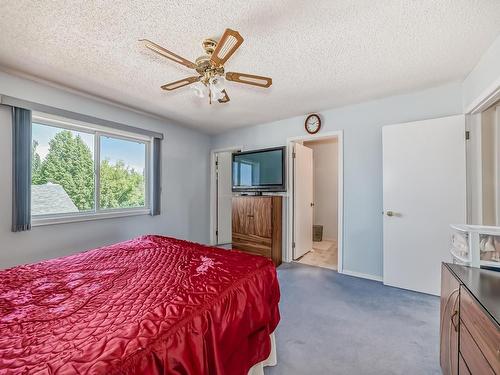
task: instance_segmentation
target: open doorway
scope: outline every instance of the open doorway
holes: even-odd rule
[[[299,263],[342,271],[342,182],[343,178],[342,169],[342,132],[336,132],[318,136],[297,138],[289,141],[289,146],[292,151],[290,171],[291,181],[291,207],[289,221],[289,230],[292,250],[291,259]]]

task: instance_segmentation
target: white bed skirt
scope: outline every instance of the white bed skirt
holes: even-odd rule
[[[248,375],[264,375],[264,367],[270,366],[274,366],[277,364],[277,360],[276,345],[275,336],[274,332],[270,335],[271,345],[271,352],[268,358],[265,360],[255,365],[249,370]]]

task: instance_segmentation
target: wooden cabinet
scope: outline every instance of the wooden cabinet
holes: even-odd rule
[[[459,358],[458,373],[461,375],[471,375],[471,373],[468,368],[461,354],[459,354]]]
[[[235,196],[232,200],[232,244],[233,248],[239,250],[267,257],[272,259],[276,266],[281,265],[282,254],[281,250],[282,244],[282,196]]]
[[[454,276],[446,266],[442,263],[441,296],[440,309],[441,313],[440,320],[440,363],[444,374],[458,374],[458,368],[459,352],[458,347],[459,343],[458,338],[458,329],[459,319],[458,315],[459,303],[460,283]]]
[[[461,322],[459,345],[460,347],[460,354],[463,359],[465,365],[468,369],[471,374],[495,375],[492,369],[480,348],[476,343],[470,333],[469,329]]]
[[[464,352],[464,359],[468,366],[472,374],[478,373],[485,374],[500,374],[500,328],[494,324],[484,311],[481,306],[465,287],[462,286],[460,297],[460,311],[461,325],[463,329],[463,335],[461,328],[460,335],[460,350]],[[480,368],[481,372],[473,371],[473,366],[468,363],[472,361],[474,357],[474,368]],[[469,356],[471,361],[468,361],[465,352],[466,348],[469,353],[476,353]]]
[[[487,374],[494,375],[500,375],[500,347],[499,302],[500,273],[453,265],[442,264],[442,270],[440,344],[440,357],[441,367],[444,375],[466,374],[479,375]],[[494,307],[488,310],[487,306]]]

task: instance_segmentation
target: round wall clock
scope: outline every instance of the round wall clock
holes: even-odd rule
[[[320,130],[321,126],[321,120],[318,114],[311,114],[306,118],[305,123],[305,127],[306,131],[310,134],[315,134]]]

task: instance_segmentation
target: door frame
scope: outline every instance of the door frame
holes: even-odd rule
[[[217,215],[217,190],[216,179],[215,158],[217,153],[224,152],[233,152],[242,150],[244,148],[241,146],[235,146],[231,147],[228,147],[210,150],[210,225],[210,235],[209,239],[210,241],[210,245],[216,245]]]
[[[477,122],[481,120],[481,113],[500,100],[500,77],[473,100],[469,104],[464,110],[465,118],[465,129],[470,133],[472,137],[482,135],[479,133],[474,133],[473,128],[479,128],[479,132],[482,127],[474,126]],[[473,213],[473,191],[481,188],[482,181],[482,177],[477,178],[476,185],[474,188],[473,183],[473,175],[478,172],[477,167],[471,158],[471,140],[466,143],[466,177],[467,223],[473,224],[474,220],[477,215],[482,214],[482,209]],[[473,138],[472,142],[477,142]]]
[[[485,90],[477,97],[465,108],[464,113],[467,115],[475,114],[483,112],[485,110],[500,99],[500,77],[496,81]]]
[[[293,261],[293,251],[292,247],[293,239],[293,216],[294,198],[293,183],[294,179],[293,156],[293,147],[294,143],[301,142],[330,139],[336,138],[338,143],[338,220],[338,234],[337,243],[338,249],[337,272],[343,274],[344,232],[344,228],[343,224],[344,220],[343,197],[344,178],[343,165],[344,156],[343,147],[343,130],[337,130],[314,135],[306,135],[287,138],[287,158],[288,178],[287,185],[289,198],[289,202],[287,212],[287,224],[286,222],[287,233],[285,257],[285,261],[289,262]]]

